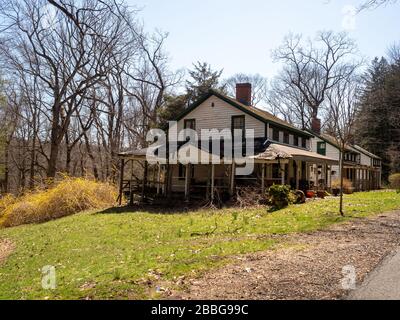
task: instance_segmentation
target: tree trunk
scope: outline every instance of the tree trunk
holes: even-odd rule
[[[340,204],[339,209],[341,216],[344,216],[343,205],[343,191],[344,175],[344,171],[343,166],[344,168],[344,149],[342,149],[340,153],[340,165],[339,163],[340,169]]]
[[[100,179],[99,178],[98,170],[97,168],[96,161],[91,148],[89,139],[88,138],[86,133],[85,131],[84,136],[86,147],[86,148],[88,155],[92,162],[93,170],[93,174],[96,180]]]
[[[59,151],[59,146],[57,142],[52,141],[51,146],[50,156],[49,159],[47,171],[47,177],[50,178],[55,178],[57,170],[57,163]]]
[[[66,165],[65,170],[68,175],[72,174],[71,173],[71,149],[72,148],[68,147],[66,149]]]
[[[26,159],[23,153],[23,158],[21,166],[22,166],[20,173],[20,191],[23,195],[25,193],[26,185]]]
[[[34,135],[32,143],[32,148],[30,154],[31,159],[30,160],[30,168],[29,185],[29,189],[32,190],[34,189],[35,183],[35,163],[36,151],[35,153],[36,147],[36,139]]]
[[[50,154],[48,162],[47,174],[47,178],[54,179],[56,175],[57,169],[57,163],[59,155],[59,145],[63,136],[62,132],[60,125],[60,120],[61,106],[56,102],[52,109],[53,109],[52,124],[50,140],[51,142],[50,150]]]
[[[8,141],[6,142],[5,155],[5,159],[4,178],[4,192],[6,195],[9,191],[9,155],[10,141]]]

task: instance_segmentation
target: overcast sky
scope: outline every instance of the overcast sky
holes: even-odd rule
[[[299,33],[313,37],[318,30],[347,31],[356,41],[360,50],[369,60],[376,56],[384,55],[389,45],[400,41],[400,3],[369,11],[365,11],[353,16],[351,10],[363,0],[308,0],[304,1],[292,0],[203,0],[199,1],[189,0],[127,0],[130,4],[139,6],[142,10],[140,17],[144,22],[148,31],[157,28],[170,33],[165,47],[171,58],[171,68],[175,69],[191,67],[194,61],[207,61],[216,69],[224,69],[224,78],[236,73],[258,73],[269,78],[277,73],[279,66],[272,61],[271,50],[279,46],[284,36],[290,32]]]

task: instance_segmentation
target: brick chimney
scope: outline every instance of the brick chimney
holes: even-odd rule
[[[237,100],[243,104],[249,106],[251,105],[251,101],[252,87],[250,83],[240,83],[236,84],[236,100]]]
[[[321,132],[321,120],[317,118],[312,118],[311,127],[312,131],[317,134],[319,135]]]

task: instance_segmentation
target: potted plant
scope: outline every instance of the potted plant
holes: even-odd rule
[[[312,190],[308,190],[306,193],[306,197],[310,199],[310,198],[314,198],[315,196],[315,192]]]
[[[323,199],[325,198],[326,194],[327,193],[323,190],[319,190],[321,191],[317,191],[317,197]]]

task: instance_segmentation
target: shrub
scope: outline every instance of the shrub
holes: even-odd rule
[[[343,180],[343,192],[346,193],[353,193],[353,186],[351,181],[345,178]],[[340,189],[340,178],[337,178],[332,180],[332,189]]]
[[[400,193],[400,173],[396,173],[389,176],[390,187],[399,191]]]
[[[67,177],[47,190],[41,190],[27,194],[18,198],[5,197],[0,202],[0,226],[7,227],[15,226],[23,224],[44,222],[77,213],[84,210],[105,208],[114,204],[117,197],[117,191],[115,187],[111,185],[81,178],[69,178]]]
[[[273,207],[273,208],[278,210],[283,208],[287,206],[290,202],[290,187],[286,185],[274,185],[270,187],[268,192],[270,197],[270,202]]]

